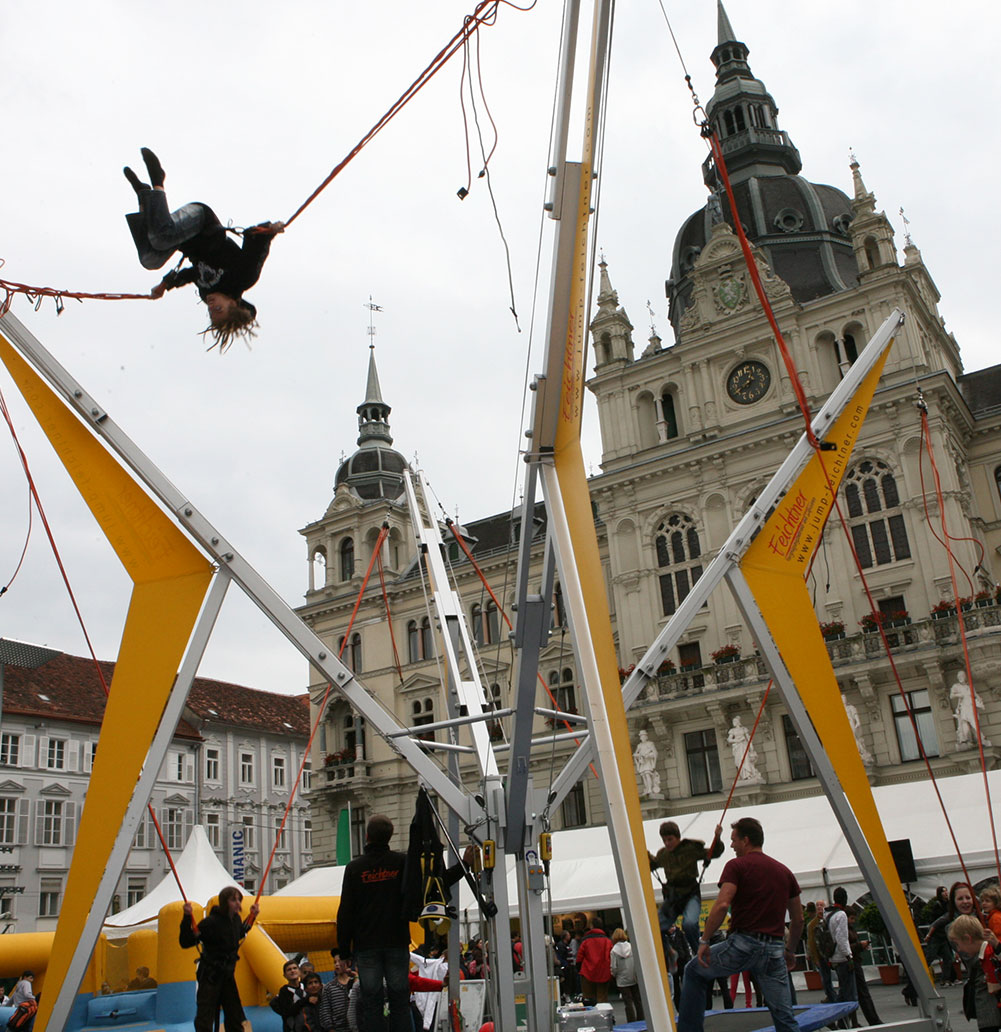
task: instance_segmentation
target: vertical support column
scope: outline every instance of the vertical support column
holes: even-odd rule
[[[192,634],[186,654],[163,712],[160,722],[113,845],[108,864],[96,890],[87,919],[62,984],[53,990],[57,993],[47,1028],[60,1030],[64,1028],[86,971],[106,915],[109,910],[116,885],[127,860],[138,825],[146,808],[183,711],[192,682],[196,674],[229,585],[230,578],[226,569],[218,569],[213,579],[202,610]]]

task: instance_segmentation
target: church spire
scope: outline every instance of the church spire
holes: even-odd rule
[[[747,60],[750,49],[738,40],[721,0],[717,0],[718,16],[718,42],[710,57],[716,68],[716,86],[713,97],[706,106],[706,113],[719,138],[731,181],[737,183],[753,176],[798,174],[802,166],[799,153],[786,132],[779,129],[777,121],[778,108],[762,81],[754,77]],[[716,171],[709,157],[703,165],[704,180],[710,189],[717,188]]]
[[[382,397],[375,357],[373,342],[370,349],[365,399],[356,409],[359,419],[359,434],[357,441],[358,447],[373,447],[392,444],[393,439],[390,431],[388,418],[392,408],[385,403]]]

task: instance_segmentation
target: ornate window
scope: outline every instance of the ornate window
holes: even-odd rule
[[[360,633],[356,632],[348,639],[343,635],[339,640],[338,645],[340,658],[352,672],[357,673],[362,670],[362,649]]]
[[[340,577],[341,581],[350,581],[354,574],[354,544],[352,538],[348,537],[342,541],[340,548]]]
[[[433,658],[433,652],[430,621],[429,617],[424,617],[419,623],[415,620],[409,621],[407,626],[408,636],[408,653],[410,662],[417,662],[428,659]]]
[[[711,728],[699,731],[685,733],[684,738],[686,756],[692,795],[708,794],[721,791],[722,781],[715,730]]]
[[[558,581],[554,588],[554,593],[551,626],[551,630],[567,627],[568,625],[565,603],[561,585]]]
[[[790,774],[791,780],[798,780],[807,779],[815,776],[815,772],[807,752],[788,715],[784,714],[782,720],[784,735],[790,768]]]
[[[315,590],[322,588],[326,583],[326,550],[321,546],[314,550],[311,562],[311,583],[310,587]]]
[[[928,693],[925,689],[908,693],[908,700],[926,757],[939,756],[937,736]],[[891,696],[891,708],[902,762],[919,759],[921,755],[906,704],[898,691]]]
[[[692,585],[702,576],[701,549],[697,531],[693,522],[689,517],[674,513],[656,528],[655,543],[657,563],[662,572],[659,577],[663,615],[672,615],[691,590]]]
[[[661,409],[663,417],[661,426],[662,440],[669,440],[677,438],[679,434],[678,420],[676,415],[675,400],[673,393],[666,391],[661,395]]]
[[[343,720],[343,734],[344,748],[352,758],[359,759],[364,758],[365,750],[364,717],[357,716],[350,710]]]
[[[476,603],[471,610],[471,621],[475,643],[479,646],[498,643],[500,635],[499,609],[491,598],[484,607]]]
[[[865,460],[848,471],[844,490],[853,542],[862,567],[867,568],[909,558],[911,554],[898,491],[895,479],[887,465],[879,461]]]
[[[584,787],[582,782],[578,781],[568,793],[561,806],[561,812],[563,827],[568,828],[581,827],[586,825],[587,819]]]
[[[415,700],[412,704],[412,727],[417,728],[434,722],[434,702],[430,697],[422,700]],[[422,733],[418,733],[416,737],[428,741],[433,741],[435,737],[433,730]]]

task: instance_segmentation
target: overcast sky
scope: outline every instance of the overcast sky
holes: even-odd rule
[[[247,295],[258,305],[261,330],[251,352],[239,343],[223,357],[202,350],[203,310],[190,286],[156,302],[72,302],[58,320],[50,301],[37,313],[20,297],[12,310],[292,606],[301,603],[307,582],[306,549],[298,529],[323,515],[341,455],[353,451],[365,381],[369,295],[385,310],[376,317],[377,358],[397,449],[424,468],[446,511],[468,520],[508,509],[520,486],[524,371],[541,365],[552,229],[541,216],[561,9],[544,0],[527,13],[502,5],[496,25],[481,31],[482,86],[500,136],[490,175],[510,255],[521,333],[510,313],[504,250],[483,179],[462,202],[466,162],[457,57],[275,243],[261,282]],[[0,8],[5,51],[0,77],[5,119],[0,277],[86,291],[145,292],[160,278],[139,268],[123,216],[134,200],[120,167],[141,167],[139,146],[151,146],[163,159],[171,205],[202,199],[235,226],[288,217],[457,30],[472,0],[376,3],[173,0],[170,6],[98,0],[85,4],[6,1]],[[993,117],[1001,109],[993,32],[975,0],[790,5],[782,0],[729,0],[727,11],[803,160],[805,177],[850,191],[849,148],[904,246],[899,207],[943,297],[941,310],[971,370],[997,361],[994,269],[1001,216],[992,183],[1001,158]],[[661,335],[669,338],[664,292],[674,236],[683,219],[706,202],[699,169],[706,150],[691,120],[691,102],[657,0],[620,4],[616,17],[597,237],[640,347],[649,334],[648,299]],[[116,656],[130,585],[3,369],[0,379],[98,655]],[[206,675],[278,691],[301,692],[307,682],[305,663],[233,589],[203,666]],[[0,634],[84,655],[86,648],[37,519],[25,566],[0,605]],[[712,96],[716,0],[663,0],[702,102]],[[27,489],[10,441],[0,447],[0,584],[10,579],[27,529]],[[584,429],[588,462],[598,471],[600,451],[592,406]]]

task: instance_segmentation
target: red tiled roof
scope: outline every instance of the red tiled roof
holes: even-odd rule
[[[190,691],[187,703],[189,710],[205,721],[243,727],[271,733],[309,737],[309,694],[294,696],[278,694],[213,680],[196,678]]]
[[[105,703],[104,690],[92,659],[55,652],[53,658],[31,666],[18,666],[16,654],[7,649],[3,658],[3,709],[6,713],[99,725],[103,718]],[[309,695],[287,696],[197,677],[189,694],[188,707],[192,713],[204,720],[275,733],[309,736]],[[200,738],[198,731],[182,719],[176,732],[180,737]],[[114,671],[114,663],[102,661],[100,667],[110,687]]]

